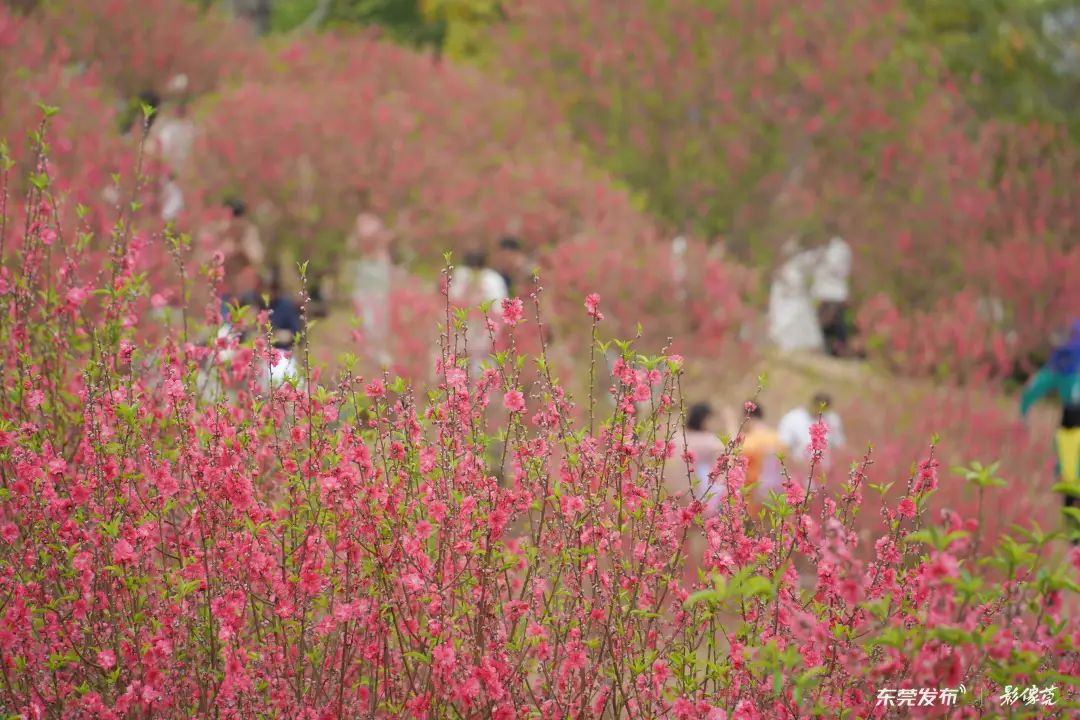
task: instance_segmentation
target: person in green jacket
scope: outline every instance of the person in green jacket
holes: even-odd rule
[[[1055,448],[1057,457],[1056,472],[1059,482],[1057,486],[1063,493],[1065,508],[1073,507],[1080,498],[1080,320],[1073,322],[1068,338],[1053,351],[1048,362],[1029,382],[1022,393],[1020,413],[1025,418],[1033,404],[1047,395],[1056,394],[1061,404],[1062,412],[1059,428],[1055,435]],[[1073,544],[1080,544],[1080,517],[1070,517],[1073,513],[1066,513],[1067,524]]]

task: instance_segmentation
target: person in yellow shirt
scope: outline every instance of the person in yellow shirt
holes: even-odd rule
[[[748,510],[752,516],[756,516],[770,492],[780,492],[783,480],[779,454],[788,450],[779,433],[765,422],[765,415],[761,406],[754,403],[748,415],[743,432],[742,454],[747,460],[747,473],[746,484],[748,488],[747,501]]]

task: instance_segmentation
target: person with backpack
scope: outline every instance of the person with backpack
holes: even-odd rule
[[[1021,393],[1020,416],[1025,419],[1035,403],[1047,395],[1056,395],[1061,405],[1061,415],[1058,429],[1055,434],[1056,473],[1065,508],[1071,508],[1077,505],[1080,497],[1080,419],[1080,320],[1074,320],[1067,337],[1054,348],[1046,365],[1033,376]],[[1080,517],[1070,517],[1071,513],[1066,513],[1066,525],[1073,545],[1080,544]]]

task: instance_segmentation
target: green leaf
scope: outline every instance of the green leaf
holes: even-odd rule
[[[183,581],[178,585],[176,594],[178,599],[182,599],[199,589],[202,581],[198,579]]]
[[[754,598],[759,597],[764,598],[768,598],[772,597],[773,591],[773,584],[767,579],[761,576],[754,576],[739,584],[739,592],[743,597],[750,598]]]
[[[909,533],[903,540],[908,543],[921,543],[929,545],[935,545],[936,538],[936,534],[929,529],[923,529]]]
[[[1080,498],[1080,484],[1068,483],[1063,482],[1061,483],[1057,483],[1051,487],[1052,492],[1064,494],[1070,497],[1076,498]],[[1064,510],[1074,510],[1076,508],[1068,507]]]
[[[685,601],[684,606],[688,608],[703,602],[711,605],[716,604],[723,600],[725,595],[721,592],[717,590],[710,590],[707,589],[694,592]]]
[[[104,533],[111,538],[116,538],[119,532],[119,528],[122,518],[121,516],[117,516],[110,522],[106,523],[102,523],[101,528]]]

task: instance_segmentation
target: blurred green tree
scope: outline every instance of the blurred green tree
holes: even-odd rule
[[[488,47],[485,36],[486,26],[502,17],[499,0],[270,0],[270,29],[277,32],[363,26],[379,27],[396,41],[410,46],[431,48],[454,59],[475,59],[484,55]]]
[[[1080,127],[1072,110],[1080,96],[1080,3],[1075,0],[906,0],[916,21],[911,38],[912,48],[924,52],[939,52],[973,105],[982,115],[1024,120],[1037,119],[1069,124],[1075,133]]]

